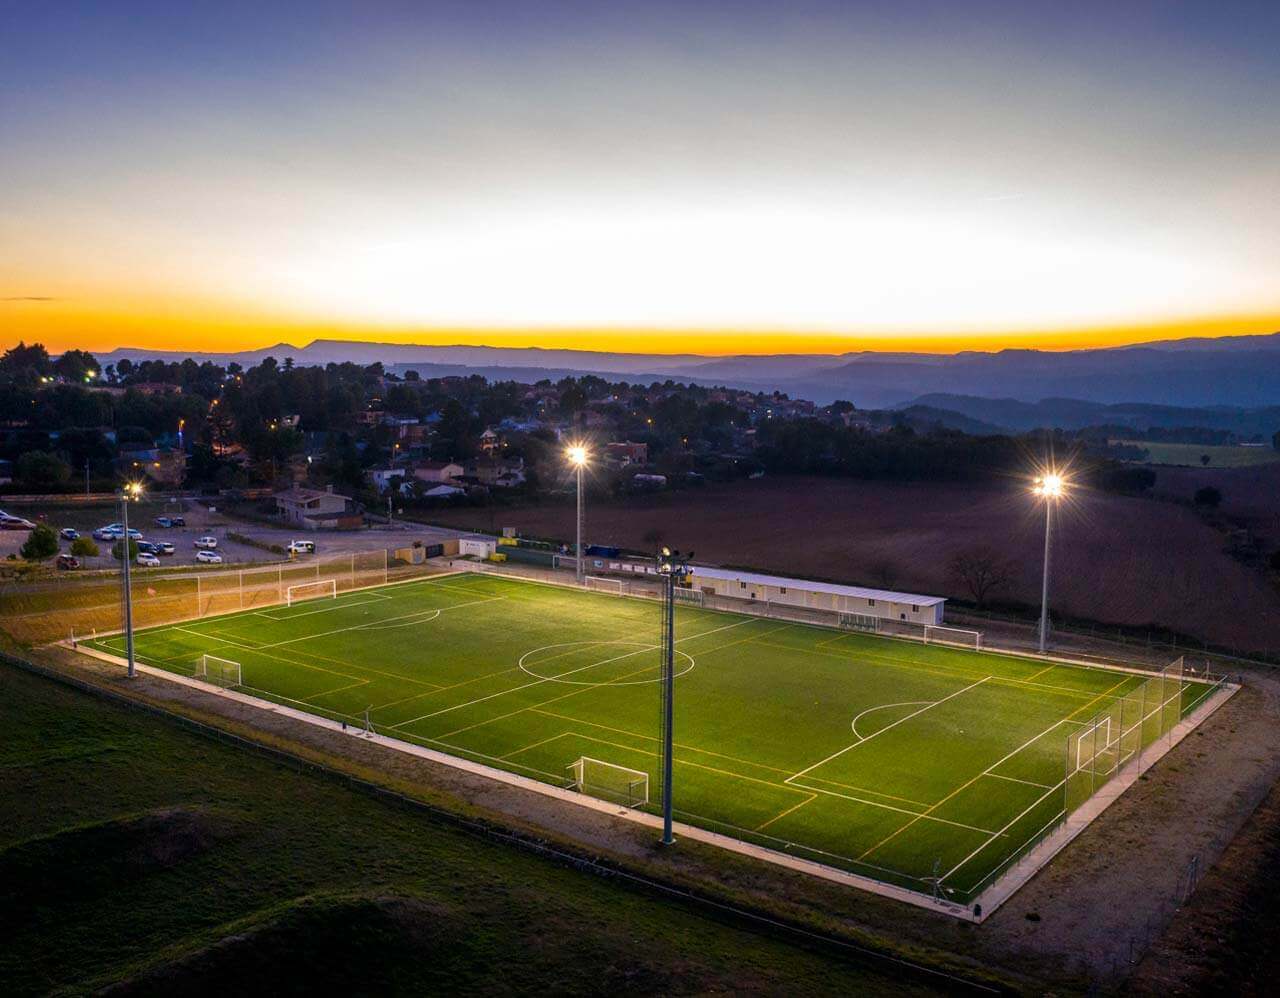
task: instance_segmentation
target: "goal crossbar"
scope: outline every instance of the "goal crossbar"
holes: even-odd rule
[[[679,601],[700,606],[704,604],[704,594],[702,590],[689,587],[682,587],[678,586],[674,588],[674,598]]]
[[[982,632],[975,630],[958,628],[942,625],[929,625],[924,625],[923,639],[925,643],[951,644],[981,649],[982,645]]]
[[[309,599],[324,598],[336,598],[337,594],[336,578],[329,578],[287,586],[285,593],[286,605],[291,607],[294,603]]]
[[[585,588],[618,595],[624,595],[624,580],[593,576],[584,576],[583,583]]]
[[[217,656],[206,654],[202,654],[195,667],[194,677],[215,685],[230,687],[242,685],[242,668],[239,662]]]
[[[649,775],[646,771],[638,770],[594,758],[582,756],[565,768],[570,775],[570,789],[623,803],[630,808],[649,803]]]

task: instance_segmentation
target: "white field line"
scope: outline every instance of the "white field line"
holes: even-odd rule
[[[598,686],[583,686],[575,690],[526,707],[521,707],[509,712],[488,718],[455,730],[443,733],[440,737],[445,738],[460,734],[475,728],[499,722],[522,713],[570,698],[598,688]],[[716,648],[705,654],[717,653],[735,645],[748,642],[754,639],[748,637],[729,642]],[[641,674],[654,667],[649,665],[630,673],[625,674],[621,678],[625,680]],[[701,633],[713,633],[713,631]]]
[[[1022,751],[1060,726],[1065,719],[1060,719],[1046,729],[1028,740],[980,773],[955,789],[924,812],[920,817],[928,816],[935,809],[956,796],[961,792]],[[859,861],[875,851],[913,825],[918,817],[904,825],[865,851],[859,858]],[[1077,713],[1106,696],[1129,680],[1129,676],[1125,676],[1108,690],[1097,695],[1093,700],[1076,709],[1073,713]]]
[[[412,617],[417,617],[429,611],[420,610],[415,612],[354,625],[323,632],[319,632],[277,642],[261,645],[262,648],[274,648],[290,644],[357,630],[368,629],[376,624],[383,624]],[[442,611],[453,610],[502,600],[504,597],[493,597],[485,599],[467,602],[439,608],[432,608]]]
[[[299,702],[307,703],[328,695],[355,688],[368,685],[373,680],[363,679],[352,683],[332,689],[326,690],[303,699]]]
[[[558,674],[556,676],[537,680],[458,704],[447,707],[392,725],[392,729],[401,728],[420,721],[487,701],[495,698],[554,681],[594,668],[653,650],[658,646],[654,645],[637,649]],[[745,620],[691,635],[676,640],[676,644],[750,623],[753,620]]]
[[[903,814],[918,816],[920,812],[852,795],[805,785],[791,785],[739,774],[703,763],[678,758],[674,760],[676,765],[699,769],[746,782],[755,783],[775,789],[832,797]],[[577,737],[615,748],[656,757],[656,752],[631,747],[579,732],[571,732]],[[988,829],[934,816],[928,816],[925,820],[991,836],[997,834]]]
[[[989,777],[1041,788],[1048,789],[1050,785],[1028,780],[1006,776],[1002,774],[994,773],[986,773]]]
[[[857,730],[857,724],[860,719],[867,714],[877,711],[899,706],[912,706],[925,704],[932,705],[937,701],[907,701],[876,706],[868,708],[856,715],[851,723],[852,734],[861,739],[865,738]]]
[[[583,725],[650,742],[660,741],[654,736],[641,734],[583,719],[561,714],[535,707],[528,709],[532,712],[559,719],[577,725]],[[727,761],[754,769],[780,774],[790,772],[780,768],[739,758],[677,742],[674,747],[680,750]],[[837,781],[809,776],[810,781],[827,784],[848,791],[862,793],[924,808],[929,807],[927,803]],[[731,777],[750,780],[754,778],[726,770],[713,770]],[[809,786],[802,788],[812,793],[836,795],[832,792]],[[774,787],[795,789],[782,782],[759,781]],[[646,749],[638,749],[626,746],[616,746],[627,748],[632,751],[655,754]],[[691,764],[685,759],[676,759],[678,764]]]
[[[950,679],[970,678],[974,673],[951,669],[930,667],[918,662],[872,653],[858,657],[853,650],[847,653],[820,651],[815,647],[803,650],[806,655],[821,655],[854,665],[873,664],[886,664],[892,667]],[[1048,691],[1085,700],[1091,696],[1088,691],[1039,683],[1005,676],[991,675],[990,679],[995,683]],[[794,652],[802,650],[792,646],[780,645],[761,641],[762,645]],[[813,626],[794,622],[796,626]]]
[[[871,735],[843,748],[814,764],[790,776],[785,782],[790,782],[820,767],[826,763],[863,744],[930,709],[982,684],[992,677],[987,676],[939,700],[928,702],[927,705],[880,729]]]
[[[999,835],[1003,835],[1018,821],[1051,795],[1065,786],[1065,779],[1056,785],[1049,788],[1029,806],[1009,821],[1006,825],[977,847],[962,860],[944,874],[939,880],[939,885],[975,857]]]
[[[367,598],[342,603],[343,595],[339,594],[336,598],[335,604],[302,612],[279,615],[278,610],[274,612],[266,610],[252,611],[253,615],[279,622],[285,622],[311,615],[334,612],[350,608],[382,601],[390,601],[393,597],[371,591],[361,594]],[[285,610],[292,609],[288,605]]]
[[[817,793],[812,795],[771,818],[756,827],[755,831],[759,832],[766,828],[770,825],[817,799]]]
[[[174,625],[170,628],[190,635],[199,637],[206,641],[212,640],[220,643],[233,645],[243,650],[256,651],[259,647],[244,643],[239,639],[226,637],[216,632],[201,632],[179,625]]]

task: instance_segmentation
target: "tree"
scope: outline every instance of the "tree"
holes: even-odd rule
[[[27,539],[20,549],[21,556],[26,560],[35,561],[46,559],[52,556],[58,552],[58,539],[52,528],[45,524],[39,524],[30,533]]]
[[[97,557],[100,553],[99,547],[91,537],[87,536],[81,536],[71,543],[70,553],[75,556],[80,558],[91,557]]]
[[[21,454],[15,466],[15,472],[17,479],[25,484],[38,487],[50,487],[62,484],[70,477],[70,466],[57,455],[43,451],[35,450]]]
[[[63,353],[52,365],[54,372],[68,382],[82,383],[98,376],[101,370],[95,357],[86,351],[73,349]]]
[[[982,608],[991,597],[1011,584],[1015,573],[1015,565],[989,546],[979,546],[959,552],[952,557],[947,565],[947,575],[951,582],[969,593],[978,607]]]
[[[39,377],[49,375],[52,369],[47,351],[42,344],[33,344],[29,346],[20,341],[18,345],[7,350],[0,358],[0,376],[5,380],[24,385],[33,385]]]
[[[1194,495],[1194,503],[1197,507],[1201,507],[1211,509],[1216,509],[1221,503],[1223,497],[1219,489],[1211,486],[1198,488]]]
[[[121,560],[123,556],[124,544],[123,538],[114,542],[112,548],[112,556],[117,560]],[[131,561],[136,560],[138,553],[138,545],[137,541],[131,538],[128,542],[128,556]]]

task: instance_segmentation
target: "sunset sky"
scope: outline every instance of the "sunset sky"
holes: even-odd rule
[[[1280,3],[1148,2],[627,3],[482,0],[348,3],[0,2],[7,43],[0,65],[0,345],[38,338],[52,349],[133,346],[220,351],[323,336],[398,341],[720,353],[1074,346],[1280,329]]]

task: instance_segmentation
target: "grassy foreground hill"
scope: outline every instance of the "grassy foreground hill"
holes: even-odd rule
[[[0,834],[0,989],[4,995],[99,992],[128,995],[335,992],[389,994],[446,990],[456,993],[703,993],[707,992],[928,994],[926,987],[833,953],[805,948],[476,836],[428,815],[380,800],[316,774],[311,775],[0,663],[0,813],[7,815]]]

